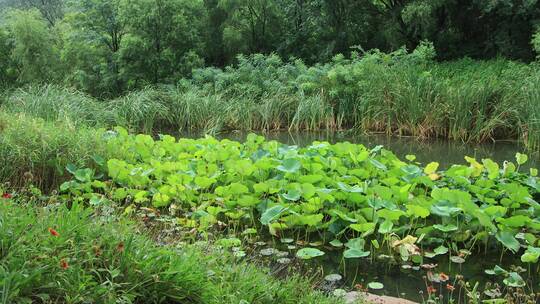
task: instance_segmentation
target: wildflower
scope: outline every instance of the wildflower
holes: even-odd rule
[[[3,193],[2,196],[2,198],[7,199],[13,198],[11,197],[13,196],[9,193]]]
[[[428,286],[427,289],[428,294],[436,293],[437,291],[437,289],[436,288],[432,286]]]
[[[455,289],[456,288],[452,285],[448,283],[447,285],[446,283],[446,289],[449,291],[454,291]]]
[[[61,259],[60,263],[60,267],[65,270],[67,270],[69,267],[68,263],[65,259]]]
[[[122,252],[124,251],[125,247],[123,242],[121,242],[116,246],[116,250],[121,253]]]
[[[439,277],[440,281],[445,282],[449,280],[449,276],[446,274],[442,272],[439,275]]]
[[[49,226],[48,230],[52,236],[58,237],[60,235],[57,231],[50,227]]]

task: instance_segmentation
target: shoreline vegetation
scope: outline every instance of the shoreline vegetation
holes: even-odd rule
[[[472,290],[457,271],[479,256],[495,251],[502,257],[516,256],[516,265],[487,264],[485,271],[495,283],[504,280],[497,288],[497,295],[512,298],[514,287],[519,289],[518,297],[535,301],[537,283],[532,274],[537,273],[540,253],[538,234],[540,227],[537,170],[520,168],[529,160],[526,155],[517,153],[515,161],[498,164],[488,159],[466,158],[467,163],[440,170],[436,161],[423,166],[410,154],[403,160],[381,147],[369,148],[345,142],[334,144],[319,142],[300,148],[285,145],[251,134],[244,143],[207,137],[198,139],[178,139],[165,135],[158,140],[144,134],[130,134],[119,126],[114,131],[74,125],[66,121],[49,122],[20,114],[15,115],[2,113],[0,117],[0,159],[4,165],[0,172],[2,225],[18,230],[19,234],[3,229],[0,235],[5,238],[1,264],[9,280],[2,282],[16,298],[21,291],[36,297],[43,295],[31,284],[47,277],[64,277],[65,265],[85,267],[84,255],[61,259],[63,253],[70,254],[72,241],[60,244],[46,239],[56,235],[44,227],[49,226],[62,235],[70,227],[85,229],[86,225],[76,225],[68,220],[89,219],[90,212],[107,221],[93,233],[103,234],[100,229],[115,231],[110,225],[119,225],[123,233],[114,233],[108,249],[113,256],[120,237],[130,237],[136,230],[121,224],[125,217],[145,213],[140,222],[170,223],[183,241],[190,243],[198,239],[208,242],[208,235],[216,236],[216,243],[236,255],[244,256],[248,247],[241,240],[247,238],[250,244],[262,240],[271,252],[280,252],[272,247],[278,242],[292,246],[288,255],[298,260],[314,260],[330,252],[343,254],[343,261],[364,260],[368,263],[379,263],[379,257],[425,272],[435,281],[426,282],[427,298],[434,301],[440,295],[453,297],[454,288],[476,297],[483,297],[477,289]],[[30,281],[21,280],[20,271],[42,271],[42,266],[17,269],[19,253],[9,254],[15,250],[36,252],[40,249],[15,242],[27,222],[45,222],[34,227],[24,237],[40,237],[54,255],[45,254],[39,263],[50,264],[51,259],[57,259],[58,269],[49,269],[43,274],[29,275]],[[256,281],[256,294],[250,294],[252,286],[238,281],[238,269],[218,279],[217,284],[227,285],[218,298],[227,303],[236,303],[245,292],[257,303],[267,303],[259,295],[268,296],[265,285]],[[81,290],[95,290],[104,296],[117,296],[124,286],[135,283],[133,276],[147,275],[153,277],[174,261],[180,267],[191,267],[190,260],[174,260],[153,267],[148,266],[143,273],[125,273],[126,263],[117,287],[111,290],[101,276]],[[311,290],[302,278],[297,281],[275,281],[276,296],[292,301],[333,301],[318,293],[297,294],[298,286]],[[42,292],[51,296],[69,296],[81,282],[71,281],[68,287],[52,285]],[[129,297],[169,296],[160,288],[149,283],[151,290],[138,291],[139,284],[128,290]],[[178,273],[165,283],[181,288],[182,273]],[[84,230],[72,230],[73,236],[90,244],[93,237],[83,238]],[[201,298],[208,294],[196,291],[193,303],[215,303]],[[449,259],[448,268],[436,268],[438,259]],[[65,214],[48,218],[48,213],[56,208]],[[142,266],[134,254],[129,262],[136,268]],[[11,280],[28,285],[28,289],[18,289]],[[159,256],[169,249],[147,249]],[[14,222],[8,219],[24,218],[21,214],[28,215],[28,221]],[[383,288],[379,282],[369,282],[375,290]],[[265,282],[265,276],[257,271],[251,273]],[[222,265],[236,267],[232,260],[225,260]],[[77,276],[90,269],[78,268]],[[230,294],[236,288],[240,288],[240,294]],[[9,216],[10,208],[19,215]],[[273,241],[264,238],[269,232]]]
[[[206,304],[217,303],[280,303],[321,304],[344,303],[341,299],[325,295],[321,292],[313,290],[313,282],[296,274],[283,278],[273,277],[271,271],[265,267],[239,259],[208,242],[157,245],[149,236],[149,231],[140,228],[134,221],[106,210],[112,206],[85,207],[76,203],[60,204],[53,202],[54,196],[46,204],[38,198],[27,194],[8,198],[0,197],[0,244],[0,303],[175,303]]]
[[[299,61],[285,62],[276,55],[239,56],[237,65],[223,69],[207,68],[194,70],[192,78],[179,80],[177,84],[148,87],[110,100],[101,100],[76,90],[55,85],[32,85],[22,88],[5,91],[0,101],[2,110],[11,113],[21,113],[51,121],[66,121],[77,126],[103,127],[124,126],[135,132],[155,133],[163,130],[194,131],[211,134],[236,130],[248,131],[297,130],[349,130],[367,133],[371,132],[399,136],[410,136],[427,139],[438,138],[475,143],[498,140],[517,140],[532,149],[538,149],[540,142],[540,69],[537,63],[527,64],[501,59],[483,61],[464,59],[448,62],[434,62],[432,45],[425,43],[409,54],[403,50],[388,54],[375,51],[347,59],[338,54],[331,63],[308,66]]]
[[[540,0],[471,1],[371,0],[5,0],[0,1],[0,304],[58,303],[323,304],[349,302],[346,298],[366,292],[395,295],[428,304],[540,303],[540,232],[540,178],[535,164],[540,152]],[[511,158],[498,162],[471,148],[469,157],[444,147],[430,163],[421,163],[396,137],[475,144],[513,140]],[[384,134],[396,145],[394,151],[377,144],[372,147],[347,142],[345,134]],[[256,134],[283,131],[301,133],[307,144],[289,145]],[[312,141],[306,134],[320,131],[338,135],[336,141]],[[216,139],[226,133],[230,139]]]

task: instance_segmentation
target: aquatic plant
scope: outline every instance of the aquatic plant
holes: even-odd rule
[[[501,166],[489,159],[478,160],[465,156],[466,165],[454,165],[443,172],[435,162],[423,166],[411,155],[404,161],[380,146],[372,148],[346,142],[337,143],[317,142],[303,148],[281,144],[253,134],[249,135],[245,143],[217,139],[208,136],[200,139],[178,139],[164,134],[158,141],[147,135],[130,135],[122,127],[108,133],[105,140],[110,158],[102,161],[102,172],[95,172],[91,169],[69,167],[74,179],[61,185],[61,189],[69,199],[97,204],[104,200],[126,205],[130,211],[146,205],[170,211],[188,227],[206,231],[221,222],[225,223],[231,233],[239,233],[248,228],[263,228],[276,238],[294,239],[313,248],[324,244],[328,250],[343,248],[343,259],[371,258],[382,254],[396,257],[403,263],[423,264],[432,259],[445,258],[458,265],[466,262],[468,256],[481,250],[499,250],[501,255],[520,254],[523,261],[537,269],[540,225],[540,205],[537,201],[540,187],[537,170],[524,171],[520,168],[527,160],[526,155],[518,153],[514,162],[508,161]],[[314,258],[323,254],[322,249],[302,248],[296,255],[302,258]],[[96,176],[104,172],[107,177],[103,182]]]

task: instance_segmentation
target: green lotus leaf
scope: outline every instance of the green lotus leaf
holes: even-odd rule
[[[263,212],[261,216],[260,221],[263,225],[267,225],[272,221],[278,218],[281,214],[287,210],[287,208],[283,206],[279,205],[277,205],[267,209]]]
[[[528,158],[529,157],[525,154],[522,154],[518,152],[515,155],[516,162],[520,165],[522,165],[527,162]]]
[[[321,256],[325,254],[324,252],[318,249],[314,248],[303,248],[299,250],[298,250],[296,254],[297,257],[301,259],[306,259],[304,260],[310,259]]]
[[[507,231],[501,231],[496,234],[496,239],[506,247],[515,253],[519,251],[520,245],[519,241],[516,239],[514,233]]]
[[[280,165],[275,169],[278,169],[280,171],[290,173],[294,173],[298,172],[301,167],[301,162],[296,159],[286,159],[282,161],[281,165]]]

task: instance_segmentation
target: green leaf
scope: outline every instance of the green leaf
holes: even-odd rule
[[[344,258],[359,258],[366,257],[370,255],[370,252],[368,251],[364,251],[359,249],[353,248],[352,248],[345,250],[343,253]]]
[[[490,179],[494,179],[498,177],[499,175],[499,165],[490,159],[483,159],[482,162],[488,172],[488,178]]]
[[[522,154],[518,152],[515,155],[516,162],[520,165],[521,165],[527,162],[528,158],[529,157],[525,154]]]
[[[496,234],[496,239],[500,242],[506,247],[515,253],[519,251],[520,245],[520,244],[516,238],[515,238],[514,234],[508,231],[501,231]]]
[[[369,223],[354,224],[350,224],[349,227],[354,230],[360,232],[374,231],[376,225],[375,223],[371,223],[367,222]]]
[[[277,169],[283,172],[292,173],[296,173],[301,167],[301,162],[296,159],[286,159],[282,161],[281,165],[277,167]]]
[[[434,228],[441,231],[446,233],[458,230],[458,227],[454,225],[450,224],[444,225],[437,224],[432,226],[434,227]]]
[[[368,288],[376,290],[379,290],[384,288],[384,285],[382,283],[378,282],[371,282],[369,283],[368,284]]]
[[[328,243],[334,247],[340,248],[343,247],[343,243],[339,240],[337,239],[335,239],[330,242]]]
[[[525,263],[537,263],[540,257],[540,248],[529,246],[525,253],[521,256],[521,261]]]
[[[153,195],[152,202],[153,206],[157,208],[162,207],[168,206],[170,201],[170,197],[168,195],[160,193],[157,193]]]
[[[510,272],[508,276],[503,281],[504,284],[510,287],[524,287],[526,284],[522,277],[516,272]]]
[[[382,234],[386,234],[391,232],[393,227],[393,222],[389,220],[385,220],[379,227],[379,228],[378,232]]]
[[[280,205],[277,205],[272,207],[265,210],[261,216],[260,221],[263,225],[267,225],[271,222],[279,217],[283,212],[287,210],[288,209]]]
[[[282,194],[283,198],[290,201],[296,201],[300,199],[301,195],[300,191],[299,191],[295,189],[291,189],[286,193]]]
[[[429,216],[430,215],[430,211],[428,209],[421,206],[408,204],[409,205],[406,205],[407,210],[407,214],[410,216],[415,217],[425,218]]]
[[[424,173],[428,175],[436,172],[439,166],[439,163],[437,162],[430,162],[424,169]]]
[[[297,257],[301,259],[305,259],[305,260],[314,258],[325,254],[324,252],[318,249],[314,248],[303,248],[299,250],[298,250],[296,254]]]

